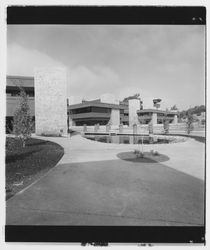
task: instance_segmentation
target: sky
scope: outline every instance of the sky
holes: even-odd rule
[[[162,109],[169,108],[175,105],[181,110],[204,104],[205,86],[205,26],[200,25],[84,25],[7,25],[7,75],[14,75],[33,76],[35,67],[65,67],[68,72],[68,86],[67,97],[74,96],[75,103],[84,99],[89,100],[98,98],[105,93],[113,94],[119,100],[139,92],[145,108],[152,107],[152,99],[157,98],[162,99],[161,106]]]

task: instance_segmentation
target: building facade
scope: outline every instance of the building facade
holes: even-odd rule
[[[71,125],[76,126],[80,126],[85,125],[92,126],[96,124],[103,125],[104,125],[108,124],[117,126],[122,123],[124,123],[125,124],[128,120],[126,116],[124,113],[125,106],[116,104],[104,103],[99,99],[91,101],[82,101],[82,103],[71,105],[68,106],[68,114],[70,123],[70,127]]]
[[[31,115],[35,120],[35,113],[34,92],[34,78],[32,77],[18,76],[7,76],[6,81],[6,132],[10,132],[11,129],[12,131],[12,125],[14,114],[19,104],[19,94],[20,90],[19,87],[22,87],[25,91],[28,97],[28,101],[31,113]]]
[[[83,101],[80,103],[69,105],[67,100],[67,121],[68,128],[72,126],[81,126],[85,125],[90,126],[94,126],[95,124],[104,125],[111,124],[109,125],[118,126],[121,124],[131,126],[136,123],[143,124],[147,124],[151,122],[155,125],[156,124],[162,124],[166,119],[170,123],[177,124],[177,111],[165,111],[157,109],[143,109],[142,102],[140,98],[124,98],[127,100],[121,101],[118,104],[114,103],[106,103],[98,99],[90,101]],[[7,76],[6,91],[6,127],[8,133],[12,128],[12,124],[14,113],[19,104],[19,87],[22,87],[26,92],[28,99],[32,117],[35,121],[35,106],[34,83],[34,77],[16,76]]]
[[[157,109],[144,109],[142,110],[138,110],[137,112],[139,119],[139,120],[141,124],[149,124],[151,121],[154,125],[157,124],[163,124],[166,119],[169,123],[173,123],[176,124],[177,122],[177,111],[165,111]]]

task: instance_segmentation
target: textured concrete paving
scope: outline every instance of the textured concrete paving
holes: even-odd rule
[[[9,199],[7,203],[7,224],[10,225],[175,225],[202,225],[204,214],[204,184],[203,180],[204,164],[204,144],[191,139],[185,142],[181,143],[165,145],[144,145],[145,152],[151,149],[158,150],[159,153],[167,155],[170,159],[162,163],[136,163],[119,159],[117,154],[130,151],[137,147],[136,145],[121,145],[107,144],[91,141],[83,138],[78,135],[71,138],[49,138],[49,140],[56,141],[65,148],[65,154],[57,166],[51,170],[48,174],[26,190]]]

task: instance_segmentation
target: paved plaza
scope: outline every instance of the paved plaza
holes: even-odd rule
[[[64,149],[64,155],[60,162],[43,177],[7,201],[7,225],[137,225],[141,226],[150,225],[196,226],[204,224],[204,186],[205,156],[205,144],[189,138],[184,142],[168,144],[150,145],[144,145],[144,151],[156,150],[160,153],[167,156],[169,160],[162,162],[135,162],[124,160],[119,157],[120,154],[138,149],[139,145],[109,144],[88,140],[78,134],[70,138],[60,137],[55,138],[35,136],[35,138],[46,139],[60,144]]]

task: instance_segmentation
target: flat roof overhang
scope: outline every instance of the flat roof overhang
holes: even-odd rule
[[[89,118],[96,119],[94,118],[99,119],[106,119],[110,118],[111,114],[110,116],[110,113],[101,113],[93,112],[89,112],[87,113],[71,114],[70,113],[70,118],[73,119],[87,119]]]
[[[168,111],[153,109],[144,109],[142,110],[137,110],[137,114],[151,113],[155,113],[166,114],[166,115],[171,114],[176,115],[177,113],[177,111]]]
[[[107,108],[116,109],[120,109],[124,110],[124,106],[119,105],[117,104],[113,104],[98,102],[86,102],[77,104],[71,105],[69,105],[68,109],[71,110],[82,108],[89,107],[100,107]]]

